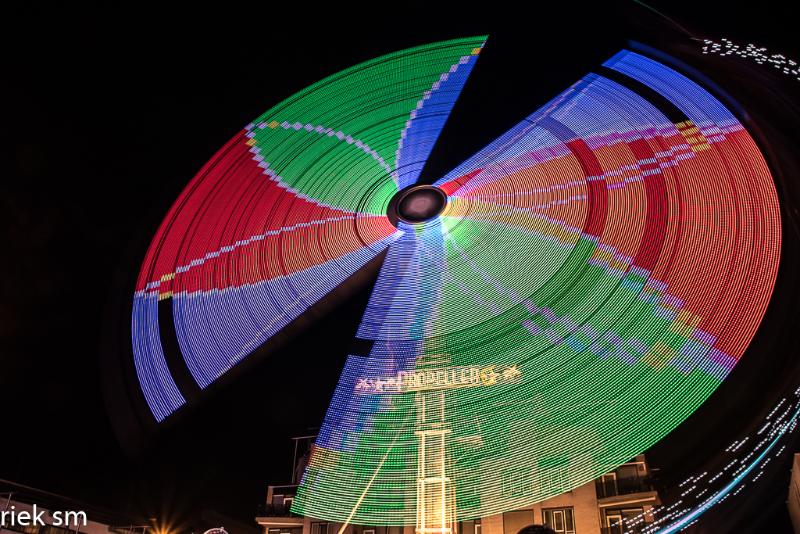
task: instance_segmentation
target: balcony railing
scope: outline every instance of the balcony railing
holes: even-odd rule
[[[291,504],[265,504],[259,505],[257,511],[257,517],[300,517],[300,516],[291,512]]]
[[[626,477],[613,480],[596,480],[596,489],[598,498],[604,498],[643,492],[654,491],[651,477]]]

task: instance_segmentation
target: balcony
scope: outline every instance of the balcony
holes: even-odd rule
[[[599,479],[595,481],[596,486],[597,498],[600,499],[625,495],[655,491],[650,477],[626,477],[622,478],[617,478],[613,480],[605,480]]]
[[[257,517],[301,517],[291,512],[291,506],[297,490],[298,485],[285,485],[283,486],[269,486],[268,489],[266,502],[260,505],[257,510]]]
[[[300,517],[300,516],[291,512],[291,505],[266,503],[258,506],[257,511],[257,517]]]

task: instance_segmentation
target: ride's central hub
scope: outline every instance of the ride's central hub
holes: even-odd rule
[[[396,219],[412,224],[421,223],[434,218],[442,212],[447,204],[447,195],[437,187],[429,185],[417,185],[400,191],[391,201],[388,214],[389,218],[396,223]]]

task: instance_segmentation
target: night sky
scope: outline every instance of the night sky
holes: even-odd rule
[[[0,84],[5,90],[0,189],[2,243],[0,321],[0,404],[3,410],[3,435],[0,441],[0,476],[139,517],[166,517],[178,524],[193,523],[203,510],[214,510],[244,523],[250,523],[269,483],[289,483],[293,435],[305,434],[320,424],[369,293],[366,288],[296,341],[255,365],[162,431],[146,436],[133,432],[114,399],[126,396],[113,371],[129,359],[129,318],[133,284],[147,246],[169,206],[203,163],[245,124],[282,99],[329,74],[381,54],[442,39],[488,33],[490,39],[423,174],[431,181],[468,157],[622,47],[627,37],[639,39],[688,59],[700,50],[677,26],[630,1],[599,8],[555,6],[536,15],[511,7],[464,18],[441,17],[421,23],[418,9],[408,5],[408,15],[375,16],[380,24],[363,24],[357,18],[332,19],[320,13],[277,14],[267,4],[184,14],[128,9],[100,11],[37,7],[4,20],[13,31],[3,31],[4,66]],[[764,67],[742,72],[732,63],[705,58],[721,72],[708,74],[736,96],[763,128],[781,184],[786,218],[784,256],[775,296],[763,326],[741,364],[707,404],[649,454],[667,487],[714,462],[714,455],[740,433],[748,431],[800,377],[797,341],[799,280],[796,226],[797,112],[798,80],[778,79]],[[772,52],[800,59],[794,14],[781,7],[754,11],[763,4],[718,9],[708,4],[681,7],[657,7],[694,35],[762,44]],[[712,512],[699,532],[784,530],[789,527],[785,506],[789,454],[746,497]]]

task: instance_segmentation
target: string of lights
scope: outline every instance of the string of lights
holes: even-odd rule
[[[706,471],[692,475],[679,484],[680,497],[669,505],[653,507],[652,512],[656,519],[641,530],[645,534],[678,532],[697,522],[701,515],[713,507],[738,496],[745,488],[758,482],[768,464],[776,460],[787,451],[786,445],[781,445],[781,440],[796,431],[800,414],[800,387],[794,391],[792,397],[781,399],[764,419],[762,424],[756,432],[736,440],[720,456],[729,459],[721,469],[715,472]],[[643,517],[624,522],[623,529],[633,528],[644,521]]]
[[[783,55],[778,53],[774,54],[769,54],[766,47],[760,47],[752,43],[743,46],[732,41],[726,38],[722,38],[719,42],[709,39],[703,39],[702,54],[711,54],[723,57],[735,55],[735,56],[752,60],[760,65],[769,65],[785,74],[793,77],[797,80],[800,80],[800,67],[798,62]]]

